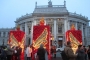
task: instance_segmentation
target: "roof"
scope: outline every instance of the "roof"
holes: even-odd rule
[[[64,5],[53,5],[50,7],[47,5],[43,5],[45,6],[37,6],[34,11],[33,13],[37,13],[48,14],[57,14],[60,13],[58,14],[63,13],[67,13],[68,11]]]

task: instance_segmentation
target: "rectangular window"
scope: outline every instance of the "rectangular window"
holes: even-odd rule
[[[30,35],[31,32],[31,28],[29,26],[29,30],[28,31]]]
[[[58,36],[58,48],[61,48],[63,45],[63,36]]]
[[[3,37],[5,37],[6,33],[4,31],[3,33]]]
[[[48,24],[50,27],[50,31],[52,34],[52,24]]]
[[[62,25],[58,25],[58,33],[62,33]]]
[[[22,27],[22,28],[25,33],[25,27]]]

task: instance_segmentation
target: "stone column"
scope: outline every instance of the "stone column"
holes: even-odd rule
[[[25,41],[26,39],[25,43],[26,45],[28,41],[27,40],[27,31],[28,27],[27,29],[27,23],[25,21]]]
[[[68,42],[66,40],[66,31],[68,30],[67,26],[68,28],[67,21],[65,18],[64,23],[64,31],[65,39],[64,43]]]
[[[56,27],[56,34],[60,33],[58,31],[58,26],[59,28],[58,24],[59,25],[57,22]],[[60,22],[60,24],[61,24],[61,23]]]
[[[6,32],[6,37],[8,37],[8,32]]]
[[[36,25],[36,19],[34,19],[33,24],[34,25]]]
[[[54,19],[54,38],[56,41],[56,30],[57,32],[56,25],[56,19]]]
[[[70,30],[70,20],[68,20],[68,30]]]
[[[81,25],[82,37],[82,43],[84,46],[84,39],[83,28],[83,24]]]
[[[62,34],[64,34],[64,22],[62,25]]]
[[[32,20],[31,31],[31,42],[32,44],[33,36],[33,28],[34,24]]]
[[[87,31],[87,24],[85,27],[85,40],[86,38],[85,42],[86,40],[86,45],[88,45],[88,41],[87,38],[88,38],[87,35],[88,37],[87,33],[88,29]]]
[[[27,28],[27,23],[25,21],[25,33],[27,36],[27,32],[28,26]]]
[[[75,22],[75,28],[77,31],[77,22]]]

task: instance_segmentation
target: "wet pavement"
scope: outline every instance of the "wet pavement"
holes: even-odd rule
[[[53,58],[50,60],[62,60],[62,58],[60,57],[55,57],[57,58]]]
[[[56,58],[52,58],[51,60],[62,60],[60,52],[57,52],[56,54]]]
[[[51,60],[62,60],[60,52],[57,52],[56,54],[56,58],[54,58],[54,54]],[[26,58],[24,59],[26,60]]]

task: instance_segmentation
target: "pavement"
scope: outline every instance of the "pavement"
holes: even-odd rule
[[[55,57],[57,58],[53,58],[50,60],[62,60],[62,58],[60,57]]]
[[[56,58],[54,58],[54,54],[51,60],[62,60],[60,52],[57,52],[56,54]],[[26,60],[26,58],[24,59]]]
[[[57,52],[56,54],[56,58],[52,58],[51,60],[62,60],[60,52]]]

